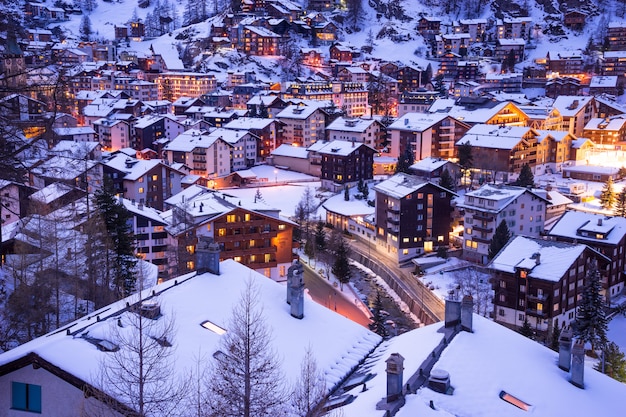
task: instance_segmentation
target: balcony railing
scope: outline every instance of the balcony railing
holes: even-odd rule
[[[543,310],[531,309],[526,309],[526,314],[528,315],[542,318],[547,317],[547,315]]]

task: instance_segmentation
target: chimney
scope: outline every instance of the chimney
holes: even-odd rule
[[[598,227],[599,226],[602,226],[602,218],[599,218],[597,222]]]
[[[560,369],[564,370],[569,372],[571,364],[572,346],[573,331],[569,326],[561,331],[559,339],[559,361],[558,365]]]
[[[291,307],[290,312],[291,316],[298,319],[302,319],[304,316],[303,312],[304,304],[304,287],[303,266],[297,261],[295,261],[288,271],[291,272],[291,276],[288,275],[288,281],[291,281],[288,285],[289,290],[288,301]]]
[[[220,247],[218,243],[214,242],[210,237],[200,236],[196,248],[196,269],[198,274],[209,272],[215,275],[220,275],[219,267]]]
[[[428,387],[433,390],[440,393],[447,394],[451,386],[450,381],[450,377],[448,372],[442,369],[431,369],[430,376],[428,382]]]
[[[388,403],[396,401],[402,397],[403,383],[403,364],[404,360],[403,356],[398,353],[392,353],[386,361],[387,367],[386,366],[387,380],[387,391],[386,402]]]
[[[472,325],[473,323],[473,299],[471,295],[465,295],[462,300],[461,304],[460,315],[461,326],[462,330],[469,332],[473,331]]]
[[[535,261],[536,265],[539,265],[540,263],[540,252],[539,254],[538,252],[534,254]]]
[[[291,304],[291,288],[293,280],[294,271],[301,265],[298,260],[293,260],[292,265],[288,268],[287,279],[287,285],[286,300],[287,304]]]
[[[445,328],[453,327],[460,323],[461,319],[461,302],[455,300],[447,299],[445,301]]]
[[[572,349],[571,377],[570,382],[574,385],[584,390],[584,371],[585,353],[584,342],[577,340],[574,345]]]

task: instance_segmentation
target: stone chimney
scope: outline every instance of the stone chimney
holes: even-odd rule
[[[572,345],[573,331],[570,327],[562,329],[559,339],[559,361],[558,365],[560,369],[564,370],[569,372],[571,365]]]
[[[577,340],[574,345],[572,349],[571,379],[570,382],[574,385],[580,388],[584,389],[584,371],[585,353],[584,342]]]
[[[461,302],[455,300],[445,299],[445,328],[456,326],[461,320]]]
[[[447,394],[451,386],[449,373],[442,369],[432,369],[429,378],[428,383],[428,387],[433,390],[440,393]]]
[[[287,285],[286,300],[287,304],[291,304],[291,288],[293,280],[294,271],[297,269],[302,268],[302,266],[299,262],[298,260],[293,260],[292,265],[288,268],[287,279]]]
[[[303,312],[304,302],[304,287],[303,266],[296,260],[289,270],[291,276],[288,275],[288,282],[291,281],[290,285],[288,284],[289,291],[288,302],[291,307],[291,316],[301,320],[304,316]]]
[[[472,324],[473,326],[473,299],[471,295],[467,295],[463,297],[461,304],[460,318],[462,330],[469,332],[473,331]]]
[[[403,383],[403,369],[404,357],[398,353],[392,353],[386,361],[387,366],[386,370],[387,376],[387,395],[386,399],[387,403],[393,402],[402,397]]]
[[[208,272],[216,275],[220,274],[219,268],[220,250],[220,246],[210,238],[201,236],[196,246],[196,269],[198,274],[200,274]]]

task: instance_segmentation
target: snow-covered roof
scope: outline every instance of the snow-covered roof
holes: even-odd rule
[[[282,144],[270,153],[274,156],[280,156],[291,157],[296,158],[307,159],[309,151],[305,148],[297,146],[293,146],[288,144]]]
[[[435,124],[438,123],[448,117],[448,114],[438,113],[429,114],[419,113],[406,113],[388,126],[388,130],[393,130],[416,131],[422,132],[430,128]]]
[[[613,88],[617,86],[618,76],[592,76],[591,78],[589,88]]]
[[[436,184],[419,178],[415,176],[403,173],[397,173],[390,178],[381,182],[374,187],[374,190],[398,199],[400,199],[430,184],[441,189],[443,191],[451,192],[450,191]]]
[[[71,136],[78,135],[95,134],[94,128],[87,126],[81,126],[79,127],[62,127],[53,129],[56,134],[60,136]]]
[[[369,205],[366,199],[357,199],[353,197],[359,191],[354,188],[350,190],[350,200],[345,202],[344,193],[339,193],[328,199],[322,204],[323,208],[330,212],[345,216],[354,217],[359,216],[363,217],[371,215],[375,213],[375,207]],[[368,197],[369,201],[375,199],[374,193],[370,193]]]
[[[588,103],[594,99],[593,96],[560,96],[555,99],[553,106],[555,108],[560,112],[563,117],[573,117],[583,109]]]
[[[468,142],[473,146],[485,148],[502,149],[510,150],[523,140],[523,137],[533,129],[529,127],[513,126],[499,126],[493,125],[479,124],[473,126],[457,143],[457,146]]]
[[[290,119],[298,119],[302,120],[306,119],[319,109],[319,107],[315,106],[308,105],[304,106],[300,105],[290,105],[284,109],[276,115],[277,120],[283,118]]]
[[[74,188],[62,183],[55,183],[57,182],[51,184],[32,194],[29,198],[43,204],[48,204],[65,195],[71,192]]]
[[[227,260],[220,263],[220,274],[189,274],[145,290],[141,298],[145,303],[158,302],[161,314],[157,320],[164,322],[170,320],[176,329],[167,340],[174,346],[171,358],[175,377],[187,378],[191,370],[196,368],[200,357],[208,365],[213,362],[213,355],[219,348],[221,335],[201,326],[207,320],[229,332],[233,307],[239,303],[248,283],[252,286],[272,337],[271,348],[277,352],[277,360],[288,381],[295,381],[300,375],[301,363],[307,349],[311,349],[329,388],[341,381],[380,341],[380,337],[363,327],[305,297],[304,302],[304,319],[291,317],[289,307],[285,302],[286,287],[271,280],[235,261]],[[62,330],[40,337],[0,355],[0,367],[34,353],[57,369],[98,386],[97,380],[103,360],[114,353],[99,350],[93,341],[106,340],[123,350],[131,348],[120,340],[120,333],[129,338],[136,328],[131,325],[134,313],[126,309],[127,303],[134,304],[140,300],[137,296],[130,296],[65,326]],[[147,299],[154,293],[159,295],[153,299]]]
[[[267,127],[276,121],[276,119],[262,118],[244,117],[240,117],[229,122],[225,125],[223,127],[227,129],[241,130],[256,129],[263,129]]]
[[[190,152],[197,148],[209,148],[220,138],[216,136],[210,136],[208,132],[196,129],[189,129],[176,137],[164,147],[164,151]]]
[[[586,241],[592,244],[596,243],[603,244],[610,244],[614,245],[619,243],[626,233],[626,218],[618,217],[609,217],[599,214],[577,211],[567,211],[551,229],[549,233],[550,236],[558,236],[581,241]],[[596,232],[606,233],[605,238],[596,235]],[[579,230],[586,232],[586,237],[578,233]]]
[[[490,265],[492,269],[509,273],[514,273],[517,268],[522,268],[529,271],[529,276],[534,278],[557,282],[563,277],[587,247],[586,245],[552,241],[521,236],[515,236],[494,258]],[[538,260],[536,254],[540,255]]]
[[[358,118],[349,118],[339,117],[326,127],[327,131],[331,130],[347,132],[355,132],[362,133],[366,131],[371,125],[379,122],[372,118],[368,119]]]
[[[417,162],[410,166],[410,169],[416,171],[421,171],[432,172],[441,167],[451,162],[447,160],[441,158],[427,157]]]
[[[550,202],[542,196],[524,187],[512,186],[500,184],[496,185],[489,184],[485,184],[476,190],[467,192],[465,196],[467,202],[467,197],[471,197],[500,202],[488,211],[498,212],[506,208],[508,204],[520,196],[525,193],[529,193],[548,202]],[[458,206],[461,207],[476,208],[472,204],[459,203]]]
[[[584,128],[586,130],[601,130],[617,132],[621,130],[626,122],[626,115],[620,115],[607,118],[591,118]]]
[[[149,171],[158,165],[163,163],[159,160],[155,159],[147,160],[133,158],[122,153],[119,153],[104,163],[105,165],[125,173],[124,179],[127,180],[134,181],[146,174]]]
[[[362,147],[366,147],[374,151],[374,149],[365,144],[361,142],[357,142],[338,140],[334,140],[328,143],[327,143],[317,151],[321,154],[337,155],[342,156],[346,156],[352,154],[356,150]]]

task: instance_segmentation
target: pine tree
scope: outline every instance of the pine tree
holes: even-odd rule
[[[467,141],[459,146],[458,151],[458,162],[461,169],[464,177],[467,176],[467,172],[473,167],[473,156],[472,147],[469,141]]]
[[[260,118],[269,118],[269,114],[267,106],[262,102],[261,103],[259,107],[258,113],[258,117]]]
[[[534,176],[530,167],[528,164],[524,164],[521,169],[520,173],[515,183],[516,186],[527,187],[534,187]]]
[[[558,328],[558,322],[556,322],[552,330],[550,344],[549,348],[557,352],[559,351],[559,341],[561,333],[561,330],[559,326]]]
[[[376,293],[371,310],[373,314],[372,318],[372,322],[370,325],[370,329],[376,333],[384,338],[388,337],[388,332],[385,326],[385,319],[383,315],[383,298],[380,290],[377,290]]]
[[[507,244],[511,237],[511,233],[507,225],[505,220],[502,220],[496,229],[493,237],[490,243],[488,254],[488,259],[493,259],[502,248]]]
[[[84,14],[81,20],[79,31],[81,36],[81,40],[85,41],[89,41],[90,37],[92,33],[92,28],[90,19],[88,15]]]
[[[626,361],[624,353],[620,349],[618,345],[613,342],[608,342],[608,343],[603,353],[604,355],[604,364],[601,362],[597,363],[594,367],[597,371],[602,372],[614,379],[623,383],[626,383]]]
[[[407,148],[403,152],[398,159],[398,162],[396,166],[396,173],[410,173],[410,168],[414,162],[413,154],[409,148]]]
[[[594,258],[590,263],[584,286],[580,303],[576,312],[576,318],[573,326],[575,335],[581,340],[585,342],[591,343],[592,347],[602,349],[606,346],[607,338],[608,321],[606,317],[604,296],[601,294],[602,288],[600,277],[600,272],[597,266],[597,262]]]
[[[321,253],[325,250],[327,245],[326,240],[326,235],[323,222],[319,221],[316,226],[315,235],[315,248],[317,253]]]
[[[524,336],[528,338],[533,338],[534,332],[527,318],[525,318],[524,322],[520,330],[520,333]]]
[[[615,204],[616,200],[616,196],[614,191],[613,182],[612,178],[610,176],[603,188],[601,192],[600,199],[601,204],[603,208],[611,210]]]
[[[263,201],[262,193],[261,195],[260,188],[257,188],[254,198],[254,203],[261,202]]]
[[[263,314],[258,295],[259,291],[251,280],[249,281],[240,301],[234,305],[232,316],[227,327],[227,332],[220,337],[219,351],[214,355],[216,362],[211,371],[208,383],[208,404],[204,414],[216,417],[266,417],[283,415],[287,398],[283,375],[279,358],[272,345],[271,330]]]
[[[444,168],[441,173],[439,183],[440,186],[449,190],[454,191],[455,187],[454,181],[448,170]]]
[[[336,252],[336,258],[332,268],[332,272],[339,281],[341,285],[341,289],[343,290],[343,284],[349,283],[351,276],[351,272],[349,263],[348,252],[348,248],[344,238],[341,236]]]
[[[622,217],[626,217],[626,187],[624,187],[617,197],[614,211],[614,215]]]
[[[134,235],[131,227],[132,215],[123,205],[117,202],[114,195],[106,187],[95,193],[96,204],[97,206],[96,210],[103,220],[109,237],[112,243],[112,248],[114,261],[113,266],[114,271],[113,284],[118,297],[124,297],[132,294],[135,290],[135,284],[136,280],[135,271],[135,267],[137,260],[135,256]]]

